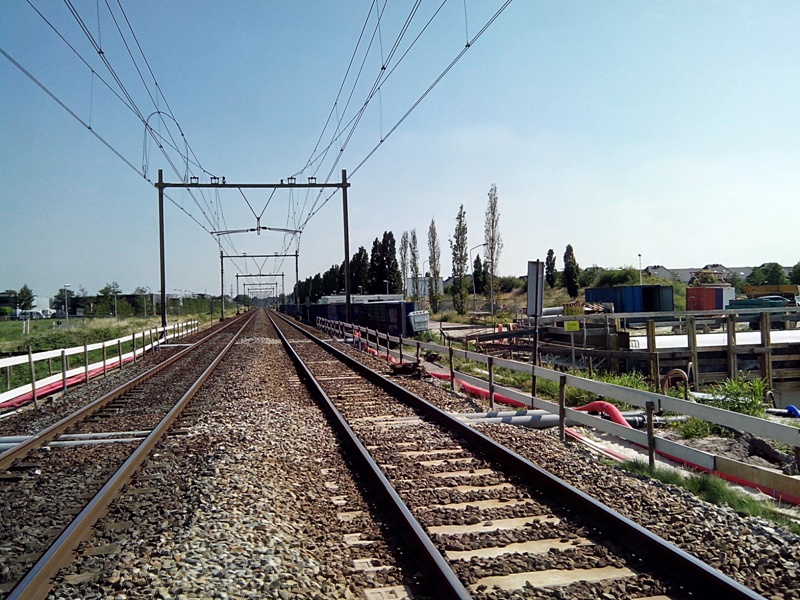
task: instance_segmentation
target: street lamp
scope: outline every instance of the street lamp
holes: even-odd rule
[[[472,251],[477,248],[482,247],[487,245],[487,243],[483,243],[475,246],[469,250],[470,260],[470,268],[472,276],[473,288],[473,310],[477,309],[476,308],[476,288],[474,274],[474,269],[471,255]]]
[[[384,279],[383,281],[386,285],[386,293],[388,296],[389,292],[389,281],[388,279]]]
[[[71,284],[64,284],[64,299],[65,305],[66,325],[68,329],[69,321],[68,319],[69,315],[68,294],[68,290],[67,288],[71,287]]]
[[[642,265],[641,260],[642,256],[640,252],[638,255],[639,261],[639,266],[640,282],[640,286],[644,285],[643,284],[643,280]]]

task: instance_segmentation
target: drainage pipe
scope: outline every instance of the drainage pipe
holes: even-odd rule
[[[768,409],[765,411],[769,414],[776,416],[792,418],[800,418],[800,411],[797,407],[793,405],[789,405],[784,409]]]

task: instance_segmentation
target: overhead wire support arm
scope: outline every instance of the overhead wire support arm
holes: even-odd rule
[[[290,177],[277,183],[227,183],[223,176],[221,184],[215,176],[212,183],[200,183],[195,176],[188,182],[164,182],[163,177],[163,170],[159,168],[157,182],[153,185],[158,189],[159,201],[160,278],[161,288],[161,318],[163,327],[167,326],[166,307],[166,292],[164,222],[164,210],[163,206],[164,190],[169,188],[232,189],[260,189],[292,189],[296,188],[317,189],[341,189],[343,198],[344,246],[344,258],[346,270],[346,307],[347,321],[351,321],[350,287],[349,276],[349,240],[347,204],[347,189],[351,185],[347,180],[347,172],[343,168],[341,183],[319,183],[309,178],[309,183],[297,183],[294,177]],[[224,258],[234,258],[226,255],[220,248],[220,278],[222,313],[221,320],[224,320],[224,269],[223,262]],[[296,277],[299,283],[298,258],[298,253],[294,253],[296,264]],[[295,303],[299,306],[299,300],[296,293]],[[276,254],[263,257],[280,256]]]
[[[256,183],[252,184],[230,183],[202,183],[196,182],[184,183],[186,182],[177,183],[157,182],[154,186],[164,188],[203,188],[236,189],[240,188],[249,189],[272,189],[295,188],[309,188],[313,189],[326,188],[343,188],[343,183],[280,183],[276,184],[272,183],[266,183],[262,184]],[[344,183],[348,187],[352,184]]]

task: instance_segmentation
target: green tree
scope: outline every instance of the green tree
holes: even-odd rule
[[[369,271],[368,277],[370,294],[378,294],[385,290],[383,281],[385,277],[384,267],[381,252],[381,245],[380,240],[376,237],[373,242],[370,254]]]
[[[598,282],[600,279],[607,271],[596,265],[594,265],[581,271],[578,282],[580,287],[603,287],[603,284]],[[608,284],[612,286],[617,284]],[[637,283],[638,281],[638,273],[637,275]]]
[[[557,280],[556,259],[552,248],[547,251],[545,263],[545,280],[551,289],[555,287]]]
[[[793,284],[800,285],[800,261],[794,265],[790,271],[788,276],[789,282]]]
[[[388,281],[389,293],[401,293],[402,287],[402,277],[397,260],[395,240],[392,231],[385,231],[382,240],[375,238],[370,255],[369,276],[370,293],[375,294],[385,293]]]
[[[350,268],[351,288],[351,293],[362,293],[369,290],[369,257],[365,248],[361,245],[355,255],[353,255]]]
[[[454,235],[449,241],[451,249],[452,261],[452,272],[453,282],[451,286],[454,307],[458,314],[465,314],[467,309],[468,289],[469,283],[466,276],[468,261],[467,233],[468,231],[463,203],[458,210]]]
[[[568,244],[565,251],[564,258],[564,271],[563,269],[564,284],[570,297],[574,299],[578,297],[580,268],[576,260],[572,246]]]
[[[773,262],[765,263],[758,267],[754,268],[746,278],[746,282],[751,285],[786,285],[789,281],[784,269],[779,263]]]
[[[97,300],[95,307],[94,314],[102,316],[106,316],[115,315],[115,299],[117,308],[116,316],[127,316],[122,314],[127,310],[121,305],[128,303],[118,297],[123,294],[118,282],[108,283],[98,291]]]
[[[386,274],[389,281],[390,292],[395,294],[402,293],[403,285],[402,277],[397,259],[396,242],[392,231],[386,231],[383,235],[381,245]]]
[[[408,292],[407,287],[408,270],[409,260],[409,235],[408,231],[404,231],[401,236],[400,247],[400,267],[402,279],[402,292],[406,297]]]
[[[51,300],[52,306],[58,310],[64,310],[65,306],[65,301],[71,305],[70,300],[74,294],[69,288],[64,287],[59,289],[56,294]]]
[[[420,284],[419,280],[420,276],[420,271],[419,250],[416,229],[411,229],[409,248],[410,257],[411,289],[410,297],[413,302],[419,302],[420,298]]]
[[[430,306],[430,310],[435,313],[439,312],[440,294],[438,285],[441,277],[441,253],[435,221],[432,217],[428,232],[428,243],[429,259],[430,275],[428,287],[428,294]]]
[[[22,310],[29,310],[33,308],[34,296],[33,292],[30,287],[24,284],[17,293],[17,301],[18,307]]]
[[[473,281],[473,292],[477,294],[482,294],[485,290],[485,276],[482,259],[480,255],[476,255],[475,259],[472,266],[473,274],[472,273]]]
[[[485,238],[484,255],[485,261],[488,267],[490,287],[489,294],[493,298],[498,289],[499,284],[498,271],[500,254],[502,250],[503,246],[502,238],[499,231],[499,221],[498,198],[496,185],[492,184],[488,196],[487,207],[485,213],[485,225],[484,232]]]
[[[733,273],[728,279],[727,282],[730,286],[734,288],[737,294],[743,293],[743,286],[745,282],[743,278],[737,273]]]

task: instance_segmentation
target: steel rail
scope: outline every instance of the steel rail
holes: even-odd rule
[[[388,509],[394,518],[403,525],[402,532],[408,544],[418,551],[416,558],[418,563],[425,568],[425,574],[433,580],[437,586],[437,598],[448,598],[466,600],[472,597],[452,570],[408,507],[403,501],[337,408],[268,313],[269,317],[287,352],[334,428],[339,433],[344,444],[356,463],[369,478],[371,484],[384,501],[383,508]]]
[[[392,396],[403,400],[445,428],[455,432],[472,442],[481,452],[514,472],[526,482],[535,485],[557,501],[579,513],[598,530],[627,548],[636,556],[646,557],[661,571],[671,576],[680,573],[680,578],[698,592],[728,599],[766,600],[762,596],[655,534],[480,432],[354,359],[288,320],[280,318]]]
[[[32,451],[43,446],[56,438],[63,432],[134,388],[182,358],[192,351],[210,340],[219,333],[234,325],[238,321],[234,319],[229,323],[211,333],[150,369],[144,372],[64,418],[5,451],[0,456],[0,471],[7,470],[14,461],[24,457]]]
[[[53,580],[59,569],[69,563],[72,555],[79,543],[88,538],[94,525],[107,511],[109,506],[136,471],[149,456],[154,447],[164,436],[182,411],[233,346],[248,325],[252,322],[255,312],[254,310],[241,327],[208,367],[115,473],[62,533],[48,550],[9,594],[8,600],[33,600],[46,597],[53,585]],[[228,327],[215,331],[216,335]]]

